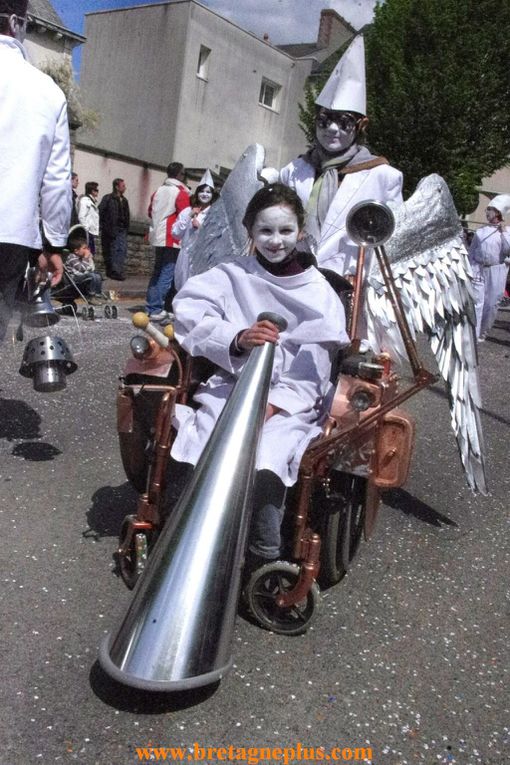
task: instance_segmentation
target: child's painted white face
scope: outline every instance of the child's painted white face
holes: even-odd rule
[[[211,202],[212,200],[212,191],[208,188],[199,191],[198,194],[198,200],[203,204],[207,204]]]
[[[272,263],[279,263],[286,259],[294,250],[300,233],[297,218],[294,212],[285,205],[281,204],[266,208],[257,214],[251,233],[253,241],[258,252],[267,260]]]
[[[486,217],[488,222],[494,224],[498,222],[499,220],[499,216],[498,211],[494,208],[489,206],[486,210]]]

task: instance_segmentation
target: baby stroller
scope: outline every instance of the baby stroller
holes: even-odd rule
[[[79,281],[66,266],[66,257],[70,252],[70,242],[73,236],[87,239],[87,231],[80,223],[70,227],[66,251],[63,256],[64,264],[64,273],[61,282],[51,289],[51,298],[61,303],[60,312],[69,312],[76,318],[79,312],[83,320],[94,321],[100,311],[105,319],[115,319],[119,316],[117,306],[108,302],[108,297],[104,292],[105,303],[101,306],[93,306],[83,283],[80,287]],[[83,300],[84,304],[79,310],[76,300]]]

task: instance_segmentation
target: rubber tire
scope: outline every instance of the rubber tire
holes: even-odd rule
[[[303,634],[307,630],[320,602],[320,591],[318,585],[314,581],[303,602],[289,608],[279,608],[275,602],[276,597],[282,590],[287,591],[293,587],[299,576],[300,566],[284,561],[276,561],[267,564],[254,571],[249,579],[244,591],[244,595],[251,613],[260,626],[275,633],[290,636]]]
[[[321,531],[321,563],[320,572],[318,577],[321,587],[326,588],[334,585],[341,581],[349,569],[359,547],[363,533],[366,503],[367,479],[362,477],[341,473],[336,478],[335,494],[340,492],[344,497],[334,497],[327,499],[320,509],[322,516]]]
[[[161,399],[152,402],[141,397],[135,397],[133,404],[133,427],[131,433],[118,432],[120,454],[125,473],[128,479],[138,493],[142,494],[146,491],[150,460],[150,448],[154,436],[153,429]]]

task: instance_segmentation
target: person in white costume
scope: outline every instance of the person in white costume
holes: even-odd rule
[[[243,222],[252,238],[254,256],[237,258],[189,279],[174,299],[175,334],[182,346],[193,356],[204,356],[218,366],[217,372],[199,389],[193,400],[201,407],[197,410],[178,405],[176,413],[177,434],[171,454],[177,461],[196,464],[251,349],[268,341],[277,344],[265,422],[257,458],[258,479],[256,487],[250,545],[251,553],[263,559],[276,559],[280,553],[280,529],[286,488],[296,481],[301,457],[308,444],[319,432],[331,389],[330,376],[332,359],[339,348],[349,343],[342,303],[321,273],[312,265],[302,264],[296,246],[304,225],[304,211],[297,194],[279,183],[259,190],[249,203]],[[257,316],[266,309],[281,314],[288,322],[287,329],[281,332],[269,321],[257,322]]]
[[[0,342],[4,337],[14,304],[16,290],[28,263],[37,264],[42,271],[52,271],[52,284],[60,282],[63,271],[61,252],[67,241],[72,205],[69,135],[66,98],[52,79],[30,64],[22,44],[25,36],[27,17],[27,0],[0,0],[0,307]]]
[[[215,190],[211,172],[207,168],[190,201],[190,205],[180,212],[172,228],[172,236],[180,240],[180,250],[177,258],[174,275],[174,283],[176,290],[180,289],[189,276],[189,250],[193,243],[195,237],[212,205],[219,195]]]
[[[342,57],[316,100],[316,139],[309,151],[283,168],[280,173],[280,180],[297,191],[307,211],[306,231],[316,240],[318,266],[333,270],[343,276],[354,274],[356,270],[358,247],[348,236],[345,227],[347,215],[354,205],[365,200],[374,199],[384,202],[402,203],[402,173],[390,166],[385,158],[372,155],[360,141],[368,123],[366,114],[365,58],[363,36],[357,36]],[[367,268],[370,268],[370,253],[367,253]]]
[[[469,249],[469,258],[473,271],[477,337],[479,341],[483,341],[493,325],[496,318],[499,303],[503,297],[510,263],[510,228],[504,225],[503,219],[510,211],[510,195],[502,194],[493,198],[486,210],[488,224],[479,228],[475,233]]]

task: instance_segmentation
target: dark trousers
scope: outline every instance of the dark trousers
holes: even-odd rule
[[[111,274],[123,275],[127,256],[127,229],[120,229],[114,234],[102,234],[102,250],[104,263],[107,276]]]
[[[0,243],[0,343],[4,338],[6,333],[9,320],[13,312],[17,289],[24,277],[26,268],[29,263],[35,264],[40,251],[20,245],[5,243]]]

